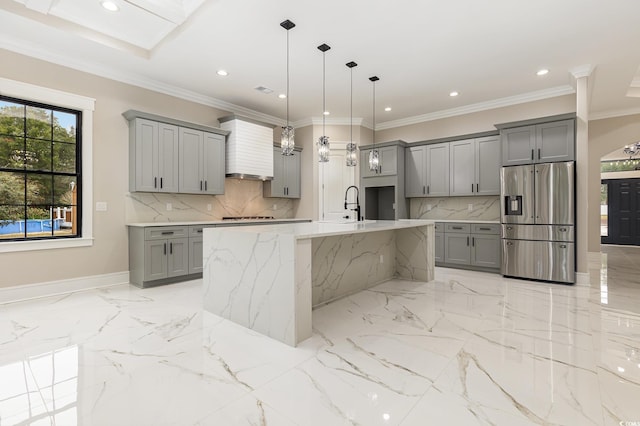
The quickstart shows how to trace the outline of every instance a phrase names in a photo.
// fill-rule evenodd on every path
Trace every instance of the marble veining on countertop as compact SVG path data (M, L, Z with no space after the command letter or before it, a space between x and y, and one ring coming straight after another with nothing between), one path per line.
M197 221L154 222L148 222L128 223L127 226L132 227L150 227L171 226L208 225L223 225L227 226L244 225L250 224L255 225L285 223L307 222L311 222L311 219L305 218L285 218L279 219L232 220Z
M327 222L319 221L298 223L263 225L258 228L252 226L238 227L233 231L276 234L285 235L291 235L296 239L301 239L371 232L403 229L424 226L434 225L435 221L430 220L412 219L393 220L380 220L376 221L370 220L358 222L353 221L349 222Z

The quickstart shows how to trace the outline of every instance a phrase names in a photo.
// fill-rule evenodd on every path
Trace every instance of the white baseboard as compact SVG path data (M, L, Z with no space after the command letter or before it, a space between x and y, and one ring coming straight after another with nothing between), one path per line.
M0 288L0 304L3 304L25 300L69 293L90 289L100 288L129 283L129 271L83 277L47 282Z

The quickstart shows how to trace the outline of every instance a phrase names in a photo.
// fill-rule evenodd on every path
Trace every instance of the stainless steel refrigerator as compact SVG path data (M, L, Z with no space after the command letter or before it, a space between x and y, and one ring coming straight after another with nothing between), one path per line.
M575 185L574 162L560 162L505 167L501 169L502 274L508 276L566 283L575 283L575 232Z

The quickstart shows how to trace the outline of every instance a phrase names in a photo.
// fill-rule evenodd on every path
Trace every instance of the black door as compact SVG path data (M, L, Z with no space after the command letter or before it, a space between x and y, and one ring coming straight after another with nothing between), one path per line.
M640 178L634 179L613 179L603 180L602 183L608 185L608 236L602 238L602 243L610 244L633 245L640 245Z

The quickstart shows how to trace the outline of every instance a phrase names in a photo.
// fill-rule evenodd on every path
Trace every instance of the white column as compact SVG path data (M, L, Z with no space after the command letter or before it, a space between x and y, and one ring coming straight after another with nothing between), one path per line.
M584 65L570 71L576 82L576 216L577 220L576 229L577 282L585 284L589 283L588 258L588 213L589 209L588 198L588 132L590 95L589 78L594 68L590 65Z

